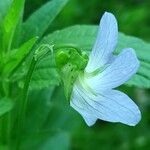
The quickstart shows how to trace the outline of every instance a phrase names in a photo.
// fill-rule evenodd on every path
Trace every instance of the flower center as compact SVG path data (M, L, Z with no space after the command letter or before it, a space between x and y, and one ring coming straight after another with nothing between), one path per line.
M95 96L97 96L96 92L93 90L87 82L86 79L86 74L82 72L79 74L79 75L78 79L77 84L80 84L84 90L85 90L89 93L90 93ZM88 75L88 77L89 77L89 76Z

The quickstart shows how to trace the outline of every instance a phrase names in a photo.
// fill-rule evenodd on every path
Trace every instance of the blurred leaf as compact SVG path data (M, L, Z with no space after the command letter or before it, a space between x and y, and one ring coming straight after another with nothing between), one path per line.
M0 146L0 150L9 150L9 148L7 146L1 145Z
M25 133L19 138L22 138L22 140L21 148L23 150L29 149L44 150L50 149L55 150L66 150L69 148L70 144L70 138L71 134L77 130L81 125L81 116L79 119L79 114L74 112L73 110L69 105L67 100L65 99L64 94L62 88L50 86L52 87L40 90L38 90L30 91L29 97L30 101L28 105L26 116L25 124L24 127L25 127L22 132ZM13 130L14 132L18 129L17 128ZM59 142L59 145L55 144Z
M83 25L79 25L75 26L69 27L68 28L58 31L56 31L51 34L47 36L43 39L43 42L49 43L50 45L54 45L53 44L57 46L60 45L74 45L80 48L85 51L91 51L94 41L95 41L97 32L98 26ZM141 63L140 69L138 71L136 75L132 77L133 78L126 83L126 84L130 86L134 85L135 86L143 88L150 88L150 76L149 78L150 72L150 44L147 43L137 38L125 35L121 33L119 35L119 39L117 48L118 49L114 52L118 54L123 48L130 47L134 48L139 59Z
M26 134L30 135L28 134L34 133L40 131L44 123L47 118L52 107L51 97L53 96L54 89L55 88L51 86L50 88L39 90L38 91L34 90L35 91L30 92L29 96L30 102L28 106L27 113L27 118L25 127L26 133ZM25 134L24 136L26 136Z
M12 50L8 56L9 57L5 60L5 64L3 72L4 76L6 74L8 74L18 66L31 50L31 49L37 40L39 38L35 37L31 39L25 43L19 48L15 50Z
M6 98L2 98L1 100L0 98L0 116L1 116L10 111L13 107L13 103L10 99Z
M12 1L13 0L1 0L0 3L0 13L1 11L0 16L0 24L1 24L4 17L5 16L8 9Z
M2 28L4 17L5 16L10 5L12 1L13 0L1 0L0 3L0 49L2 49Z
M69 131L72 135L72 133L77 131L75 130L82 126L82 121L84 124L84 121L80 115L81 114L77 113L74 109L71 108L69 103L65 97L63 87L62 89L62 85L61 87L56 87L54 91L50 101L51 103L51 108L49 112L49 114L43 125L43 129L46 130L52 130L50 129L59 130L57 131L62 130Z
M6 51L11 49L12 40L15 32L15 30L19 22L22 17L24 5L24 1L26 0L13 0L12 4L10 8L7 13L7 14L4 19L3 28L3 50L5 50Z
M40 147L39 150L49 150L47 149L56 150L69 150L70 143L70 139L69 134L63 132L59 132L61 133L58 133L54 136L46 140L44 144L42 144L44 145ZM59 145L58 143L59 141Z
M21 40L25 41L30 38L37 36L41 37L47 29L53 20L54 20L57 15L62 9L64 7L68 0L53 0L49 2L48 2L39 9L32 14L26 21L23 25L22 37L23 39Z
M31 149L42 150L69 150L70 142L70 138L68 133L61 131L63 132L55 132L55 133L47 131L48 132L39 132L38 134L34 134L34 136L32 136L26 139L25 140L22 145L21 148L23 150Z

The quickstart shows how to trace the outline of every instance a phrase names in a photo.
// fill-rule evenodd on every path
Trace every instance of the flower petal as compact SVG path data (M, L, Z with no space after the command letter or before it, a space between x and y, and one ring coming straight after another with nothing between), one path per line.
M112 53L116 46L118 37L118 29L117 22L113 14L106 12L105 12L100 22L99 29L96 41L93 48L89 58L89 61L87 66L86 69L87 72L91 72L102 66L107 63L112 54Z
M96 118L92 115L88 114L84 115L86 114L82 114L83 117L87 125L90 126L94 125L96 122L97 118Z
M86 81L89 85L90 87L96 91L107 89L111 89L121 85L122 84L131 78L137 71L139 67L139 62L133 49L129 48L128 49L124 49L107 68L100 73L96 76L89 78L86 79Z
M72 107L78 112L81 114L88 126L92 126L94 123L95 125L95 123L97 119L94 115L93 117L93 113L91 108L84 98L84 93L81 92L79 88L78 90L78 86L77 88L76 84L73 90L71 99L70 103L71 107Z
M141 114L139 109L135 103L125 94L119 91L115 90L111 90L109 91L103 92L96 97L92 105L94 105L93 107L101 112L102 115L99 115L99 119L106 120L104 121L118 122L132 126L135 126L141 119Z
M70 103L72 107L82 115L86 122L89 126L93 125L98 118L102 120L113 122L118 122L132 126L136 125L140 120L141 118L141 114L136 104L125 94L119 91L114 90L104 91L98 94L97 96L93 95L89 92L89 93L79 86L75 86Z

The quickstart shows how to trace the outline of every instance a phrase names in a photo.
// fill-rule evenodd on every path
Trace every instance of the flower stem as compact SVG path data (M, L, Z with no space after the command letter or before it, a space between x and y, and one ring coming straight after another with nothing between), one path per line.
M0 132L1 138L0 136L1 144L8 145L9 147L10 139L10 118L11 120L10 116L10 112L8 112L5 114L0 119ZM0 87L1 97L4 98L6 97L9 98L9 93L10 89L9 88L10 84L8 82L4 82L6 81L4 80L0 82Z
M20 137L21 131L23 128L25 118L27 105L28 101L27 96L28 96L29 86L33 72L35 68L36 64L37 61L36 61L34 57L33 58L32 60L28 71L26 77L23 89L22 98L22 100L20 102L18 116L18 130L17 135L16 150L19 150L20 149L20 145L21 139Z
M19 106L17 122L17 130L18 130L16 134L16 149L14 150L20 150L21 139L22 132L24 128L24 122L26 118L26 110L28 102L28 97L27 99L28 95L29 87L33 72L35 68L37 62L43 58L49 51L50 49L52 53L52 47L46 46L43 48L42 46L41 49L42 50L37 49L35 52L32 60L28 70L24 84L22 96L22 100L20 101L19 102ZM62 47L57 47L56 49L62 48L66 47L65 48L71 47L72 49L72 46L60 46ZM48 50L44 49L45 48L48 48Z

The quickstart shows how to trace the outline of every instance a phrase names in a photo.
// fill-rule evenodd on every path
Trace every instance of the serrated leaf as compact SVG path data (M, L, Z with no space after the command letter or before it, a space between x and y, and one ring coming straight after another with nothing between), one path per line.
M80 48L85 51L91 51L93 45L96 38L97 30L98 30L98 26L82 25L78 25L76 26L68 27L68 28L58 31L54 32L43 39L43 42L49 43L51 45L61 46L62 45L74 45ZM119 39L117 48L115 52L115 53L119 53L123 48L130 47L134 48L139 59L141 63L140 69L138 71L136 75L132 77L133 78L126 83L126 84L130 86L134 85L135 86L145 88L150 88L150 68L149 70L150 62L150 44L147 43L140 39L122 34L121 32L119 35Z
M0 98L0 116L1 116L10 111L13 107L13 103L10 99L6 98L2 98L1 100Z
M39 38L35 37L31 39L25 43L19 48L15 50L10 51L10 52L7 58L6 58L4 67L3 72L4 76L6 74L8 74L18 66L27 55L27 53L28 55L30 51L33 46L37 40Z
M7 14L4 19L3 26L3 50L7 51L11 49L11 47L13 36L15 32L16 26L18 25L19 21L22 17L24 5L24 1L26 0L13 0L12 4L10 8L7 13Z
M30 83L30 89L40 89L51 86L52 85L59 85L60 80L59 77L58 73L55 67L53 60L54 58L50 55L46 57L40 61L37 65L33 74L32 79Z
M60 12L67 2L69 0L53 0L48 2L39 9L32 14L26 21L23 25L22 37L23 37L22 41L26 41L26 40L35 36L37 36L41 37L43 34L47 29L51 23L55 18L59 12Z

